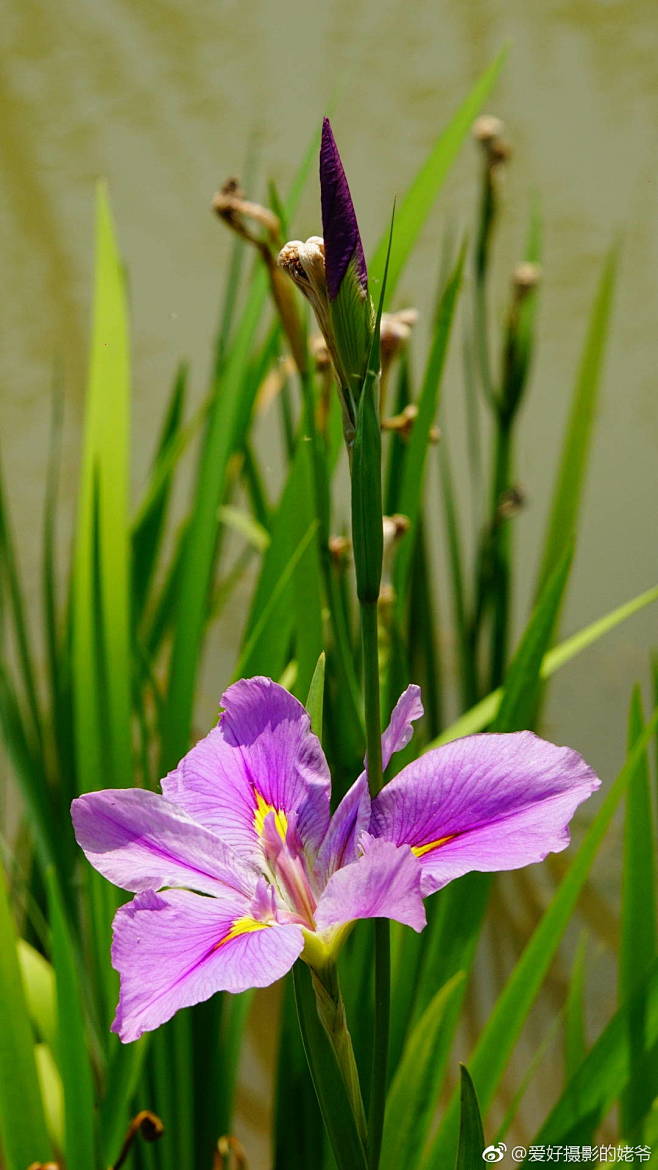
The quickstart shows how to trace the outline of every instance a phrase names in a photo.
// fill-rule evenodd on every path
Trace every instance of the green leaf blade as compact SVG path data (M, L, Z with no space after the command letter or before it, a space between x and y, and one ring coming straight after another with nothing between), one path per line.
M342 1079L325 1033L318 1017L310 975L305 965L299 960L293 968L293 976L297 1009L304 1048L324 1123L328 1133L339 1170L367 1170L366 1156L354 1120Z
M405 195L400 201L396 213L396 230L389 267L387 301L393 296L401 274L448 173L483 103L491 91L503 66L505 55L503 51L480 78L442 133ZM376 288L382 280L386 262L388 233L379 242L368 265L369 277L372 287Z
M418 408L404 462L396 509L411 521L412 531L400 547L395 562L394 584L399 607L403 605L407 596L414 546L413 542L422 504L422 495L430 432L439 404L439 397L454 315L461 287L465 254L463 249L447 283L440 301L430 354L419 400Z
M33 1160L45 1161L52 1155L39 1088L34 1050L34 1037L30 1024L16 946L16 936L7 892L4 872L0 872L0 981L2 988L0 999L0 1141L8 1170L24 1170Z
M542 983L561 938L574 910L578 897L600 846L642 753L658 725L658 709L628 757L621 771L606 795L578 850L574 854L571 864L498 999L469 1061L470 1067L478 1083L481 1101L485 1109L489 1105L515 1042ZM424 1165L425 1170L444 1163L456 1141L459 1107L457 1098L453 1096Z
M461 1085L460 1089L461 1097L460 1131L455 1170L479 1170L482 1164L485 1141L477 1096L473 1082L466 1067L461 1065Z
M58 1019L57 1060L64 1092L65 1132L65 1154L68 1170L96 1170L95 1115L95 1099L93 1079L81 1008L83 1000L78 957L69 929L54 873L51 868L46 874L49 914L52 932L52 955L57 991L57 1015Z
M655 822L651 797L648 753L644 752L639 761L628 785L624 831L620 951L619 956L619 993L622 1004L636 994L633 1010L629 1010L629 1043L634 1054L627 1088L621 1100L621 1124L624 1135L638 1139L642 1137L641 1122L653 1099L658 1078L655 1054L652 1060L648 1054L647 1017L648 1005L638 988L644 974L656 956L656 905ZM632 695L629 717L629 750L641 734L644 724L640 691L637 687Z
M547 526L537 585L539 591L565 544L575 537L581 505L593 433L615 285L618 253L614 249L608 256L600 280L592 310L572 400Z
M424 1141L434 1114L441 1082L442 1070L435 1058L447 1010L464 980L463 972L458 972L435 993L408 1037L401 1060L388 1093L381 1163L381 1170L394 1170L401 1166L411 1170L418 1164Z
M105 186L100 184L97 197L96 238L96 268L91 353L79 503L75 543L73 599L73 669L76 746L79 792L97 787L101 776L115 786L124 786L131 777L130 660L129 435L130 377L128 326L123 273Z

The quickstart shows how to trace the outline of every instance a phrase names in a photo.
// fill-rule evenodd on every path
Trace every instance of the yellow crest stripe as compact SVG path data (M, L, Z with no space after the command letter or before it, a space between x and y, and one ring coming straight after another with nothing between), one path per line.
M215 944L212 950L216 950L238 937L242 935L268 928L271 924L258 921L248 915L235 920L224 937Z
M253 825L259 837L263 836L265 819L272 812L274 813L275 825L277 831L282 840L285 842L288 824L286 814L281 810L277 810L273 805L266 801L258 790L254 787L254 793L256 804L253 819Z
M438 848L454 839L457 834L453 834L424 844L410 847L415 856L419 857Z

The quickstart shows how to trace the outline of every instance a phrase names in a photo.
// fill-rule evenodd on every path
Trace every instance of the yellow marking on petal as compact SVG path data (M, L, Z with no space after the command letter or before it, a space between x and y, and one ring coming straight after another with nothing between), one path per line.
M275 828L284 842L286 838L288 824L286 814L282 810L278 810L271 804L266 801L255 787L254 792L256 803L253 820L253 825L259 837L262 837L264 830L264 823L267 816L272 812L274 813Z
M415 856L420 857L429 852L438 848L452 840L458 834L453 834L425 844L417 846L411 846L411 849Z
M245 916L235 920L227 933L212 949L217 950L229 942L242 935L258 931L269 927L271 923L261 922L249 916Z

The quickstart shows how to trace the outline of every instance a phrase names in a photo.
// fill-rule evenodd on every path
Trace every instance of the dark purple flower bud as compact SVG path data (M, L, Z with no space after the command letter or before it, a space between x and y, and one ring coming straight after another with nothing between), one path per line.
M367 290L367 268L354 207L347 180L329 120L325 116L323 123L320 156L320 176L322 216L325 250L327 289L331 302L337 297L344 277L351 261L354 261L355 274L365 294Z

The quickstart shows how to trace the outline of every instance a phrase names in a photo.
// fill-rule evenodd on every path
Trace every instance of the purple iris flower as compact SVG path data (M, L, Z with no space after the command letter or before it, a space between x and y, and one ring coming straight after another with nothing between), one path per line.
M327 289L330 301L335 301L350 263L354 261L355 274L364 292L367 292L367 268L355 211L348 183L329 120L326 116L323 121L320 155L320 173L321 203L325 256Z
M387 917L421 931L426 922L423 898L469 871L509 870L537 861L569 844L567 825L577 806L601 783L577 752L548 743L529 732L473 735L428 752L406 767L371 801L364 771L331 816L329 771L319 740L311 731L307 711L293 696L270 679L259 677L235 682L222 697L220 721L162 782L163 795L140 789L105 790L80 796L71 806L76 836L90 863L116 885L137 894L115 914L112 960L121 977L120 1001L112 1028L127 1042L171 1019L175 1012L223 990L234 992L270 984L286 973L300 956L315 967L330 961L356 918ZM419 688L411 685L399 699L382 739L384 767L411 738L413 721L423 715Z

